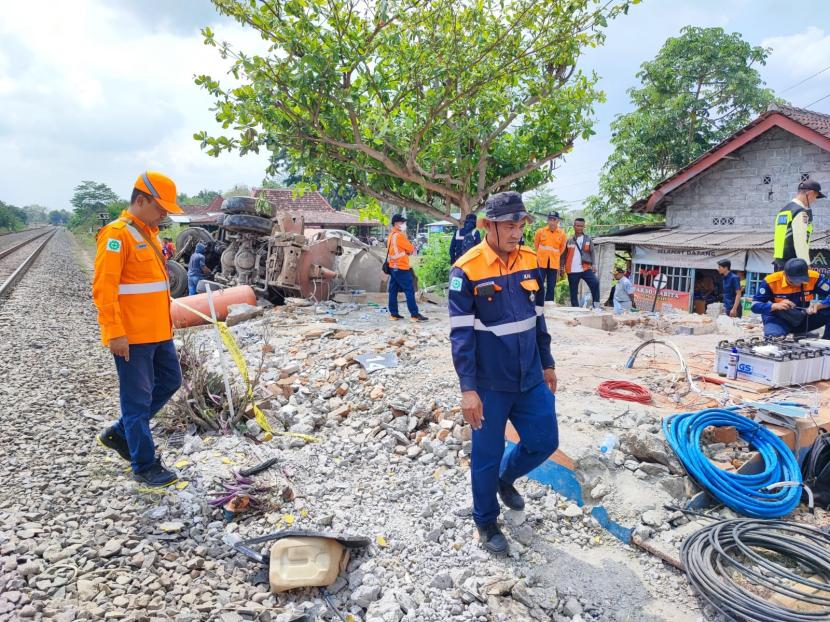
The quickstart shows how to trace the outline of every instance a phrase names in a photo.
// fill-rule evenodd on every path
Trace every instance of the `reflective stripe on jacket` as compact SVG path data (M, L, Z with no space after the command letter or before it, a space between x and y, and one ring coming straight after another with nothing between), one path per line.
M153 343L172 339L172 322L170 314L169 286L166 268L142 234L142 229L160 254L161 248L157 228L151 228L124 210L120 219L103 227L98 234L93 283L93 299L97 308L102 342L106 346L112 338L127 336L129 344Z
M451 270L449 291L450 335L453 360L462 391L484 389L522 393L543 381L543 369L554 365L544 314L544 282L532 250L522 247L511 254L507 264L501 261L485 240L462 256Z
M565 250L567 237L564 231L558 228L554 231L550 231L549 227L545 226L537 231L534 238L534 243L539 267L544 268L559 269L562 254Z
M397 269L406 270L410 269L409 255L413 253L415 249L413 244L407 238L404 232L397 230L393 230L388 239L388 246L389 256L388 260L390 268Z

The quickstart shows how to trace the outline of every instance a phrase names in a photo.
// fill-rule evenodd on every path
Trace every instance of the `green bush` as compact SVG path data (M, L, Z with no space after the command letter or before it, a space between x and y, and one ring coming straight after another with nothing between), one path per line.
M420 289L430 286L446 284L449 279L450 264L449 249L452 235L441 235L433 234L419 257L415 271L418 277Z

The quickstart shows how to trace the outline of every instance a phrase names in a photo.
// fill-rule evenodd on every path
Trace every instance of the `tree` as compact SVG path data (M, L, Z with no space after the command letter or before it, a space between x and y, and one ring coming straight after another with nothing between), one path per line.
M236 149L242 154L265 148L276 154L284 148L292 171L309 177L322 172L335 183L353 187L363 196L440 218L477 211L490 194L510 189L525 191L549 181L553 161L570 150L576 138L591 136L593 104L603 97L595 87L597 79L575 69L582 50L602 44L606 23L640 0L457 0L453 2L429 0L299 0L250 2L241 0L212 0L219 11L260 32L270 45L267 55L250 54L218 41L210 27L202 30L206 43L234 61L232 73L242 84L228 89L206 74L195 80L216 99L216 119L226 129L233 127L234 136L211 136L205 131L193 135L212 156Z
M27 216L27 223L47 223L47 208L42 206L33 204L24 207L23 209Z
M681 30L681 35L667 40L654 60L642 64L637 76L642 86L628 90L631 101L637 107L633 112L617 116L611 124L613 152L603 167L599 183L599 193L586 200L588 212L596 222L617 222L638 218L625 216L630 205L647 196L658 183L743 126L775 100L772 90L766 89L755 66L764 64L770 50L751 46L737 33L727 34L722 28L702 28L687 26Z
M12 231L24 228L27 222L27 215L24 210L15 206L0 201L0 229Z
M251 196L251 189L247 185L243 184L236 184L230 189L221 195L225 198L229 198L233 196Z
M107 206L112 203L119 201L119 197L107 184L90 181L84 181L76 187L73 195L70 201L79 220L84 219L101 211L105 211Z
M208 205L217 197L222 196L221 192L212 190L203 189L198 193L196 195L190 196L185 193L178 193L177 198L177 202L181 205Z
M48 213L47 219L49 224L57 226L58 225L68 225L71 215L71 213L65 210L53 210Z
M528 194L523 197L523 201L528 212L540 219L546 224L547 215L552 212L559 212L563 220L568 210L568 204L552 192L552 190L546 187L542 187L534 192Z

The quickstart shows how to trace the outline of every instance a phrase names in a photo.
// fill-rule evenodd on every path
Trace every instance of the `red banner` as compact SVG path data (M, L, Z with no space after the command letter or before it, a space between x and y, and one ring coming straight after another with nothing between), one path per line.
M665 313L672 311L685 312L690 312L691 294L687 292L666 289L662 289L657 299L655 311ZM637 308L646 312L650 312L654 303L655 287L636 285L633 288L633 295Z

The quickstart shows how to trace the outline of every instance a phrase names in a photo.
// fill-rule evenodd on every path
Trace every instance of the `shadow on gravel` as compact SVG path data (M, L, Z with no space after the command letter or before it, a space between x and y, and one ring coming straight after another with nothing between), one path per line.
M536 567L533 572L542 587L556 588L560 598L577 597L585 604L585 612L608 622L671 622L667 619L645 610L655 600L636 573L624 562L612 559L600 550L578 550L579 558L567 552L557 544L541 543L543 554L550 562Z

